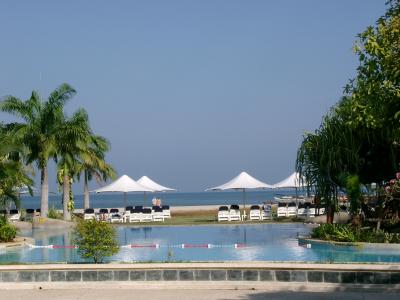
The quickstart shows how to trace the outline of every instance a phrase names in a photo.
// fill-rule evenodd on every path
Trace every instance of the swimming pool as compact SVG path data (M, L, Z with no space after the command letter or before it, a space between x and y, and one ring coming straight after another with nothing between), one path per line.
M286 261L309 262L392 262L400 263L400 254L398 249L374 249L324 244L312 244L311 248L299 244L298 237L307 235L313 227L309 225L297 223L289 224L267 224L233 225L191 226L157 226L151 227L121 226L117 227L120 245L127 245L109 261L124 262L166 261L176 262L183 261ZM26 248L0 250L0 263L38 263L65 262L69 263L84 262L76 249L64 249L34 248L24 247ZM22 235L31 236L36 239L36 245L71 245L72 235L71 231L43 230L35 230L31 232L21 232Z

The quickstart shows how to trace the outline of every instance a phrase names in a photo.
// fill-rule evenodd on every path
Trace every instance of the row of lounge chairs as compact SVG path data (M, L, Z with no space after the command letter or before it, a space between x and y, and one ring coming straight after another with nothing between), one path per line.
M6 217L8 221L13 222L19 221L21 218L21 214L19 210L15 209L12 209L8 211L6 210L0 210L0 215L2 215Z
M285 203L279 202L281 203L278 203L277 213L277 217L315 217L316 213L320 214L324 214L326 210L322 207L317 207L316 205L309 202L301 203L297 206L295 202Z
M217 218L219 222L224 221L241 221L245 220L247 216L244 210L242 215L238 205L231 205L230 207L224 206L219 207L218 214ZM261 209L259 205L254 205L250 207L249 218L250 221L265 220L271 219L272 215L271 210L271 205L264 205Z
M120 212L118 208L113 208L109 210L104 208L99 210L96 214L93 208L85 209L84 214L84 220L88 220L95 219L99 221L104 221L112 223L128 223L141 222L164 221L168 218L171 218L170 208L167 204L160 207L158 206L154 206L151 208L146 208L142 206L136 206L134 207L130 206L126 207L124 211Z
M0 215L4 215L10 222L16 222L21 220L21 211L17 209L12 209L8 211L6 210L0 210ZM40 208L36 208L38 209L26 209L25 212L25 217L22 219L26 221L30 221L32 220L34 216L39 216L41 211Z

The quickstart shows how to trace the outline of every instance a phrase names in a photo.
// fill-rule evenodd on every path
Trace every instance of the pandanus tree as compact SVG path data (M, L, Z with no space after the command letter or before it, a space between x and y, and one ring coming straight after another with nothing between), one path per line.
M48 196L49 192L48 177L48 162L50 158L56 158L57 152L57 137L64 118L64 105L75 95L76 91L68 84L62 84L50 94L46 101L42 101L38 93L33 91L30 98L25 101L19 99L13 96L6 96L0 105L0 110L10 113L22 119L23 122L14 124L13 134L27 149L26 161L28 164L36 162L41 174L41 216L47 216L48 210Z
M98 182L106 181L109 177L113 179L116 177L116 173L113 167L105 161L105 155L110 149L110 144L107 139L101 136L95 135L88 135L86 141L84 149L80 152L79 157L78 169L77 172L79 177L81 173L83 173L84 191L84 208L90 208L89 191L89 187L88 185L90 180L94 179Z
M87 136L91 136L91 132L88 119L88 115L84 109L79 109L70 117L64 116L59 128L57 135L56 148L56 152L58 160L58 176L59 184L61 184L63 191L63 214L64 220L71 220L71 182L74 176L77 172L79 154L85 151Z
M317 197L327 207L327 222L332 224L335 209L337 205L338 191L344 186L343 179L346 175L353 174L358 174L358 170L361 162L359 155L361 144L359 141L357 133L344 124L336 109L333 109L324 119L319 129L312 133L306 133L297 154L296 168L300 175L305 180L308 187L314 189ZM346 105L347 99L343 99L340 105Z

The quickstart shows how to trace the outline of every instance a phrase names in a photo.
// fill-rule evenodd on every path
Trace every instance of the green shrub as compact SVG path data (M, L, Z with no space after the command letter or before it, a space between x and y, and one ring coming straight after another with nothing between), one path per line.
M115 228L107 223L94 220L90 220L86 221L80 221L77 226L74 233L75 237L74 242L78 247L78 251L83 258L92 259L95 263L99 263L103 262L104 258L115 254L119 251L119 247L117 241L117 234Z
M318 239L330 241L345 242L356 242L379 243L400 243L400 233L390 233L380 230L374 231L369 228L361 228L354 226L346 224L321 224L320 226L313 229L311 236Z
M17 228L13 225L8 223L6 218L3 216L1 216L0 219L0 242L9 242L13 241L16 236L17 232Z
M48 210L48 218L55 219L61 219L63 218L62 214L57 211L54 207L53 207Z

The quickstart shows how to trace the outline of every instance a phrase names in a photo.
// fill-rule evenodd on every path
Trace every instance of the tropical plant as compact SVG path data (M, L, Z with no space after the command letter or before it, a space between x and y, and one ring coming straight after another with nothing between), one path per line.
M42 101L38 93L33 91L30 98L25 101L19 99L13 96L6 96L0 105L0 111L8 112L22 119L23 123L13 123L13 134L17 140L21 142L27 150L26 157L26 163L36 162L41 174L41 216L47 216L48 210L48 196L49 192L48 179L48 162L50 158L56 158L57 152L56 141L64 116L64 106L76 92L72 87L67 84L62 84L49 95L47 101Z
M9 224L6 217L2 216L0 216L0 242L8 242L13 241L16 236L17 230L15 226L11 224Z
M344 242L348 242L352 243L356 242L379 243L400 243L400 233L391 233L380 230L373 231L368 228L362 228L354 226L347 224L322 224L312 230L311 237L314 238L329 241Z
M85 150L85 143L86 139L91 133L87 114L85 110L81 109L75 112L71 118L64 116L57 135L56 148L56 152L59 159L58 162L58 171L57 175L59 183L63 189L63 212L64 220L71 220L71 210L73 207L73 198L71 186L74 176L77 172L78 165L77 160L80 153Z
M117 241L117 234L115 228L109 224L104 222L100 222L95 220L89 220L87 221L80 221L77 226L74 234L75 236L74 240L76 245L78 246L78 251L83 258L90 259L95 263L102 263L105 257L111 256L115 254L119 251L119 247Z
M337 205L337 194L339 190L347 190L353 199L360 199L359 189L360 185L369 185L377 182L378 188L391 178L391 174L397 169L400 161L400 100L400 0L392 0L387 2L388 8L387 13L378 20L375 27L370 26L364 32L359 35L355 50L360 62L356 77L345 87L345 96L324 118L320 127L312 133L306 133L298 152L296 164L296 168L304 178L309 188L313 187L317 196L328 208L327 222L332 222L334 209ZM357 211L360 200L353 200L352 205L352 210Z
M22 161L24 150L23 146L15 140L11 132L12 126L0 124L0 207L4 208L8 207L11 202L19 209L19 197L18 192L20 188L27 187L32 192L30 188L33 183L32 179L29 177L34 174L32 170L29 166L25 166Z
M90 208L89 199L89 189L88 184L94 177L98 183L105 181L109 178L115 179L116 173L113 167L105 161L105 153L109 151L110 145L108 141L103 137L95 135L87 135L86 143L82 151L80 152L79 157L80 158L77 169L78 177L83 172L84 186L84 208Z

